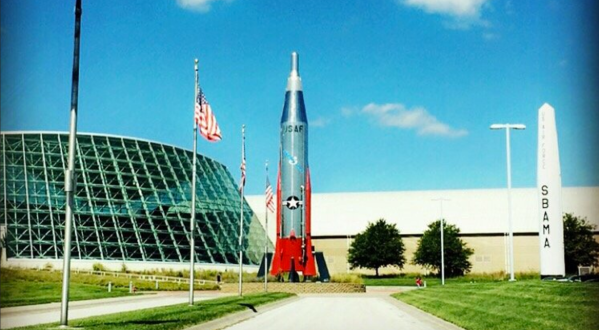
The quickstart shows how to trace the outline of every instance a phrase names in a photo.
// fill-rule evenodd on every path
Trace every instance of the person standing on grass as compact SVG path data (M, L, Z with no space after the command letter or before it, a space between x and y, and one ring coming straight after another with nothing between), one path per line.
M418 286L419 288L422 287L422 280L420 276L417 276L416 281L417 288Z

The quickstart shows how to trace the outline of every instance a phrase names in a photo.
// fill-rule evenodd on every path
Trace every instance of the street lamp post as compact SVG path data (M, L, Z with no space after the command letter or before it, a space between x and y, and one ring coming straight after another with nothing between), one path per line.
M76 191L75 158L77 134L78 93L79 80L80 36L81 14L82 16L81 0L76 0L75 7L75 23L73 64L71 98L69 141L68 146L68 167L65 173L65 185L64 189L66 197L65 225L63 255L63 275L61 301L61 306L60 327L68 327L69 295L70 276L71 262L71 240L73 217L75 206L74 200Z
M510 145L510 129L520 130L524 130L526 126L522 124L511 124L507 123L505 124L494 124L490 126L490 129L493 130L505 129L506 133L506 151L507 173L508 208L509 246L509 259L510 277L510 281L515 281L514 274L514 258L513 237L512 214L511 189L511 168Z
M440 203L440 214L441 218L440 221L440 228L441 250L441 273L442 285L446 284L445 283L444 266L444 228L443 207L443 201L450 201L449 199L439 198L435 199L432 200L434 201L439 201Z

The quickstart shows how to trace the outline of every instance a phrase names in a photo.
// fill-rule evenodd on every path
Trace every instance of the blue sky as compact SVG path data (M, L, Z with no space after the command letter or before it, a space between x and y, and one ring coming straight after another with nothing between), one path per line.
M264 189L264 161L271 162L271 181L275 182L279 140L279 127L291 51L298 51L309 123L311 169L313 192L332 192L500 188L506 187L505 132L488 130L491 123L524 123L528 129L512 133L512 180L515 187L536 186L537 110L546 101L556 108L563 186L599 186L597 47L592 34L597 29L593 1L426 0L288 1L233 0L83 1L78 130L148 139L192 149L194 79L193 60L200 58L200 81L222 130L223 140L217 144L199 140L198 151L226 165L235 177L239 177L241 125L246 124L248 175L246 194L261 194ZM68 131L73 44L74 1L1 0L1 130Z

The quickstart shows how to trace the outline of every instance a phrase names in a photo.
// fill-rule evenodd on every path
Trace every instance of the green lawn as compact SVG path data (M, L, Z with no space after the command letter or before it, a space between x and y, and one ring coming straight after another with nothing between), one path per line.
M32 282L21 280L6 280L2 279L2 287L0 291L0 308L8 307L48 303L61 301L62 283L56 282ZM114 288L111 293L107 293L107 288L102 286L74 283L70 284L69 301L105 298L129 295L128 290L123 288Z
M56 302L61 302L62 282L62 273L56 272L22 269L16 269L0 268L0 281L1 285L0 296L0 308ZM128 287L129 279L124 278L117 278L103 277L95 275L87 275L72 273L71 278L69 297L69 301L116 297L128 295ZM113 286L111 294L107 292L107 282L113 280ZM137 287L139 282L134 282ZM153 289L154 283L150 283Z
M582 330L599 329L599 283L579 283L545 282L538 280L526 280L514 282L449 283L445 286L436 286L392 295L396 298L462 327L468 330L487 330L500 329L505 330L540 329L547 330L551 329L560 330L578 329Z
M363 281L366 286L415 286L415 279L418 274L409 273L407 274L390 274L377 277L373 275L363 275L362 277ZM446 278L446 284L480 282L497 282L503 280L507 280L509 276L503 273L494 273L488 274L468 274L464 276L450 278ZM537 273L516 273L514 277L518 280L522 280L539 279L539 274ZM441 285L441 281L440 277L430 276L426 276L421 279L426 282L427 287Z
M379 277L371 276L363 276L363 281L366 286L415 286L415 277L401 276L397 276L383 276ZM423 281L427 281L427 286L434 285L440 279L432 278L423 278Z
M53 271L41 270L0 268L0 281L2 288L0 292L0 307L5 307L38 304L61 301L62 279L62 273ZM104 276L71 272L70 295L70 300L82 300L122 296L128 294L129 283L131 280L139 291L155 291L155 282L148 280L128 279L125 274L119 277L109 276ZM159 290L185 291L189 288L187 284L160 282ZM208 283L202 286L196 285L195 290L219 290L217 285ZM112 282L112 293L107 292L108 282Z
M169 330L184 329L193 325L216 319L235 312L246 310L250 307L262 305L293 296L287 293L261 293L257 294L248 294L243 297L226 297L199 302L192 306L185 304L134 311L70 321L68 326L81 327L88 329L107 330L119 329L128 330L146 329L151 330ZM20 329L46 329L50 327L58 327L57 323L40 326L25 327Z

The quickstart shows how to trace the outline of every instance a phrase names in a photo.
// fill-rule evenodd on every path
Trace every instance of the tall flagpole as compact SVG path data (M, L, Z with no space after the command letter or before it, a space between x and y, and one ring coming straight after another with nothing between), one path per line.
M70 118L69 146L68 149L68 168L65 173L66 212L65 217L65 228L63 254L63 275L60 323L62 327L68 326L68 307L71 258L71 236L73 216L74 198L75 186L76 182L75 175L75 154L77 127L78 95L79 73L80 30L81 15L82 13L81 4L81 0L77 0L75 7L74 57L73 62L71 103Z
M195 252L195 226L196 204L196 183L197 141L197 123L195 119L195 109L194 112L193 146L192 190L191 212L190 223L190 268L189 291L189 305L194 306L194 274ZM194 109L196 105L198 94L199 86L198 63L198 59L195 59L195 63L194 67L195 71L195 86Z
M243 256L243 248L242 244L243 240L243 208L244 186L244 182L240 182L240 211L239 234L239 240L238 244L239 252L239 285L238 292L239 296L242 296L242 282L243 262L242 264ZM242 125L242 163L243 165L245 154L245 125Z
M268 201L265 200L265 241L264 258L265 262L264 277L264 292L268 292L268 271L269 269L267 252L268 254ZM268 162L267 160L265 164L266 172L266 182L268 182Z

